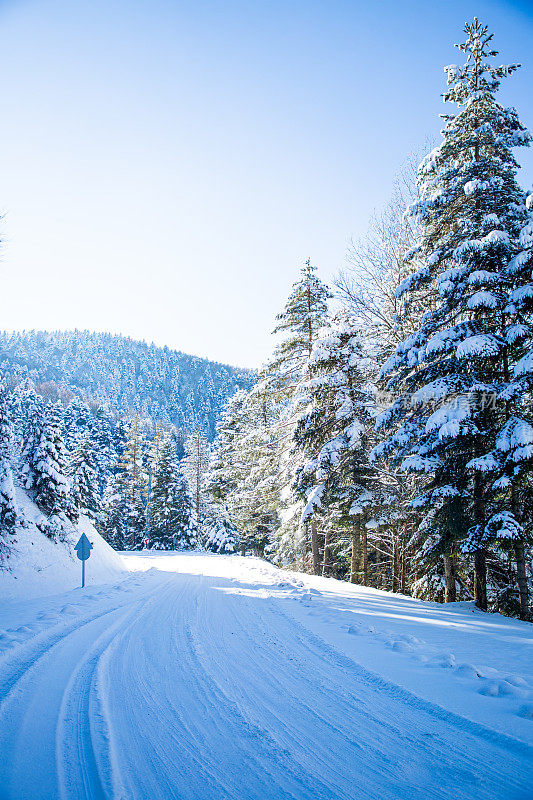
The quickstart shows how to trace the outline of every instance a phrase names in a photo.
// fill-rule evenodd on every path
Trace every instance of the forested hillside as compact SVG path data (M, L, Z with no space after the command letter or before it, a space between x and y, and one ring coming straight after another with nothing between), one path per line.
M86 331L54 332L27 331L0 333L0 375L8 381L30 379L39 389L40 394L50 400L69 399L73 394L108 406L122 416L129 416L133 413L189 430L200 426L211 439L219 411L226 399L239 389L250 387L254 379L250 371L216 363L170 349L116 335Z

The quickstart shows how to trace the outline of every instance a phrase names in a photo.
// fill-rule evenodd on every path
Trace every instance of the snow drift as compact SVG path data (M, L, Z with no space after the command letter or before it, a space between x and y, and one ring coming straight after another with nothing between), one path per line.
M81 564L76 555L74 547L81 534L85 533L93 545L90 559L86 563L86 583L92 585L113 582L124 575L126 568L121 556L105 542L86 516L81 515L78 524L70 526L63 541L55 541L49 538L38 529L36 522L42 514L23 490L16 488L16 497L19 510L28 527L19 527L13 542L11 554L0 569L0 597L4 599L24 599L61 593L79 587L81 579Z

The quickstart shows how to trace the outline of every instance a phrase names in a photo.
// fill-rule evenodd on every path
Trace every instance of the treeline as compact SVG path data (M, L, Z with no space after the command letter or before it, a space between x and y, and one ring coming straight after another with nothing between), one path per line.
M439 601L473 598L478 606L528 618L532 560L533 372L533 199L518 184L513 148L532 141L514 109L502 107L495 98L501 79L513 73L517 66L495 66L490 34L477 20L466 26L465 65L448 67L445 101L457 105L456 113L446 115L442 143L424 158L413 182L404 170L388 209L374 219L368 236L350 249L350 265L335 286L340 308L333 316L327 308L331 295L308 260L277 321L277 344L255 387L232 396L220 417L208 481L210 496L235 529L240 549L267 555L278 564Z

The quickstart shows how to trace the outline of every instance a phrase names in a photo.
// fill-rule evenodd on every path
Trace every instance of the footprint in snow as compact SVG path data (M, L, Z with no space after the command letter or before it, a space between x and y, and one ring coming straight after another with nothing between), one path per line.
M505 680L488 680L485 684L479 691L480 694L491 697L512 697L523 698L527 696L527 692L523 689L510 683Z
M443 668L451 668L455 666L455 657L453 654L445 653L434 656L426 665L430 667Z
M519 687L528 688L528 683L523 677L519 676L508 675L504 677L504 680L513 685Z
M518 711L518 715L524 718L529 719L533 721L533 703L527 703L522 705Z
M395 640L392 645L392 649L398 652L404 652L402 653L410 652L414 652L414 647L408 642L401 640Z
M464 678L473 679L477 679L481 677L481 675L477 669L472 665L467 663L463 663L456 666L455 669L456 674Z
M63 615L70 615L77 614L79 609L79 607L75 605L71 604L66 604L68 605L63 606L60 611L59 613Z
M22 634L33 633L33 629L29 626L23 625L16 629L15 628L15 633L18 634Z

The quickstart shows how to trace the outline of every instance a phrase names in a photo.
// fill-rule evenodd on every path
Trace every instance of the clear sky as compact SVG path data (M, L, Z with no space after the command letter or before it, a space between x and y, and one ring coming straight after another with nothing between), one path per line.
M364 232L373 209L387 202L395 172L406 157L439 131L445 65L463 60L452 43L462 40L462 24L476 14L494 30L502 61L521 61L524 68L503 83L501 101L517 107L524 123L533 128L533 0L434 0L185 0L0 0L0 208L5 214L0 230L4 242L0 264L0 328L85 329L114 331L229 363L256 367L271 347L269 332L301 264L309 255L327 281L343 266L348 241ZM523 185L533 184L533 152L520 153Z

